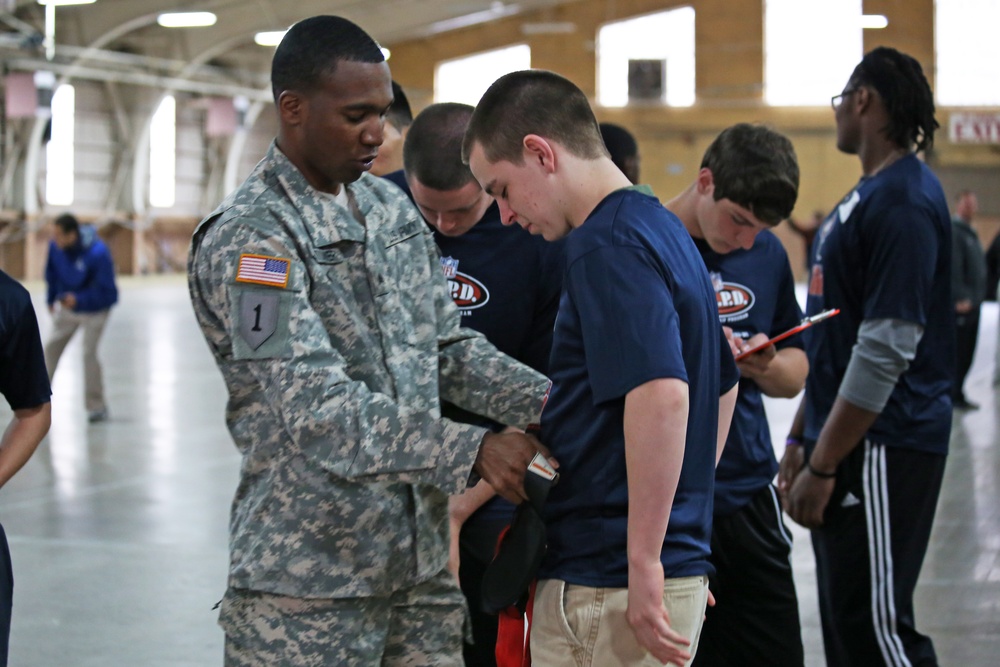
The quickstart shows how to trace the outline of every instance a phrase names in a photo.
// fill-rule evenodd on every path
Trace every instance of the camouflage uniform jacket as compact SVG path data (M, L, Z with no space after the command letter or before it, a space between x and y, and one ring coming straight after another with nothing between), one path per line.
M393 184L367 174L347 187L365 224L330 197L313 189L275 144L247 180L198 226L194 234L188 268L190 293L196 316L228 387L227 425L243 459L230 522L230 586L306 598L379 597L416 584L444 570L448 548L447 496L465 489L485 429L440 419L440 398L500 422L520 427L537 420L548 379L497 351L480 333L460 327L460 317L448 293L431 233L402 191Z

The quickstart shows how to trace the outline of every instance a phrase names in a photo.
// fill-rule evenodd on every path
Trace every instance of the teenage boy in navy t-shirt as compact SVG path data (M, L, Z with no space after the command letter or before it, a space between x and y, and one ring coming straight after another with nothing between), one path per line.
M807 313L837 307L841 315L806 332L806 350L812 368L789 438L804 440L804 446L786 448L778 487L786 490L789 516L812 530L826 658L830 667L858 665L937 665L932 640L915 629L913 594L929 539L948 450L952 413L951 397L955 349L953 304L951 298L951 221L940 181L915 154L932 146L935 129L933 94L917 60L893 49L880 47L865 55L840 94L833 98L839 151L859 156L864 176L824 221L813 244Z
M0 391L13 411L13 416L0 435L0 489L26 463L48 431L51 420L51 391L36 316L27 290L4 272L0 271ZM13 598L13 578L9 548L5 532L0 525L0 666L6 667L8 660L8 650Z
M462 326L480 331L498 350L547 375L554 323L562 284L562 243L551 244L516 227L513 231L501 224L499 209L491 196L485 193L461 158L462 139L474 109L467 104L443 103L427 106L412 123L404 143L403 169L384 176L404 189L433 230L452 297L462 316ZM473 642L463 644L465 667L494 667L499 618L482 610L481 593L484 570L493 558L501 531L509 524L515 507L483 480L463 494L450 498L451 544L451 567L458 570L459 581L469 606ZM503 426L444 402L441 416L457 421L485 425L500 431Z
M735 412L726 445L716 471L711 563L716 569L709 582L717 603L708 610L694 666L801 667L804 661L797 601L790 559L791 538L783 522L777 491L771 483L778 470L762 396L793 398L802 390L809 367L798 335L778 342L737 362L742 377ZM786 137L764 126L738 124L723 131L706 150L696 181L665 206L680 218L702 255L716 291L720 319L729 334L734 354L747 350L798 324L802 316L787 255L778 238L768 230L790 215L797 198L799 171L793 146Z
M566 236L566 271L549 368L553 386L542 420L542 437L560 463L561 480L551 490L545 510L549 547L539 575L530 644L533 660L544 665L595 665L686 664L696 649L707 598L714 470L735 404L738 373L720 326L714 291L697 249L677 218L645 189L635 189L609 157L585 95L573 83L551 72L533 70L512 73L498 79L479 102L464 139L463 154L480 184L498 201L502 220L553 240Z

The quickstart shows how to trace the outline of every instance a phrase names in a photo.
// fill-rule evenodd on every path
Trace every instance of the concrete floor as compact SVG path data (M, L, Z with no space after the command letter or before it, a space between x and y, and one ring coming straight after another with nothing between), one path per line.
M191 314L183 277L122 280L120 305L113 312L102 346L111 420L89 426L83 407L79 340L71 342L54 381L53 425L49 436L23 470L0 493L0 519L10 540L16 580L10 664L19 667L168 667L221 665L222 635L212 608L225 591L228 506L237 480L238 458L223 423L225 388ZM997 439L999 400L990 382L997 329L997 304L987 304L976 362L966 387L970 398L984 405L978 412L957 413L942 498L917 597L918 625L934 637L942 665L1000 665L1000 456ZM796 544L793 556L801 603L808 666L824 665L816 604L814 566L807 532L793 525ZM775 438L783 441L795 402L777 401L768 404ZM49 327L40 284L31 284L44 336ZM5 424L10 412L3 404L0 419Z

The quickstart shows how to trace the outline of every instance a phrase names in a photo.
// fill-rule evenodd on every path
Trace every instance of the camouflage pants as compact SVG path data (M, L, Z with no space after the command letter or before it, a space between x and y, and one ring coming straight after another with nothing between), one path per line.
M226 634L225 667L325 667L329 666L414 667L437 666L462 667L462 628L465 615L464 600L451 575L445 572L430 581L387 598L301 599L242 589L229 589L224 597L219 622Z

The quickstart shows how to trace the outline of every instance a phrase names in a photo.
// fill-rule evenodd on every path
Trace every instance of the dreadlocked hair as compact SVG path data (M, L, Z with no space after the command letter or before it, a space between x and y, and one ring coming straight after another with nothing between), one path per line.
M853 78L857 86L863 84L872 85L881 97L889 114L889 122L885 130L889 139L900 146L909 149L915 145L918 152L932 148L934 134L939 125L935 118L935 108L932 91L918 61L912 57L889 47L879 47L866 54L855 70Z

